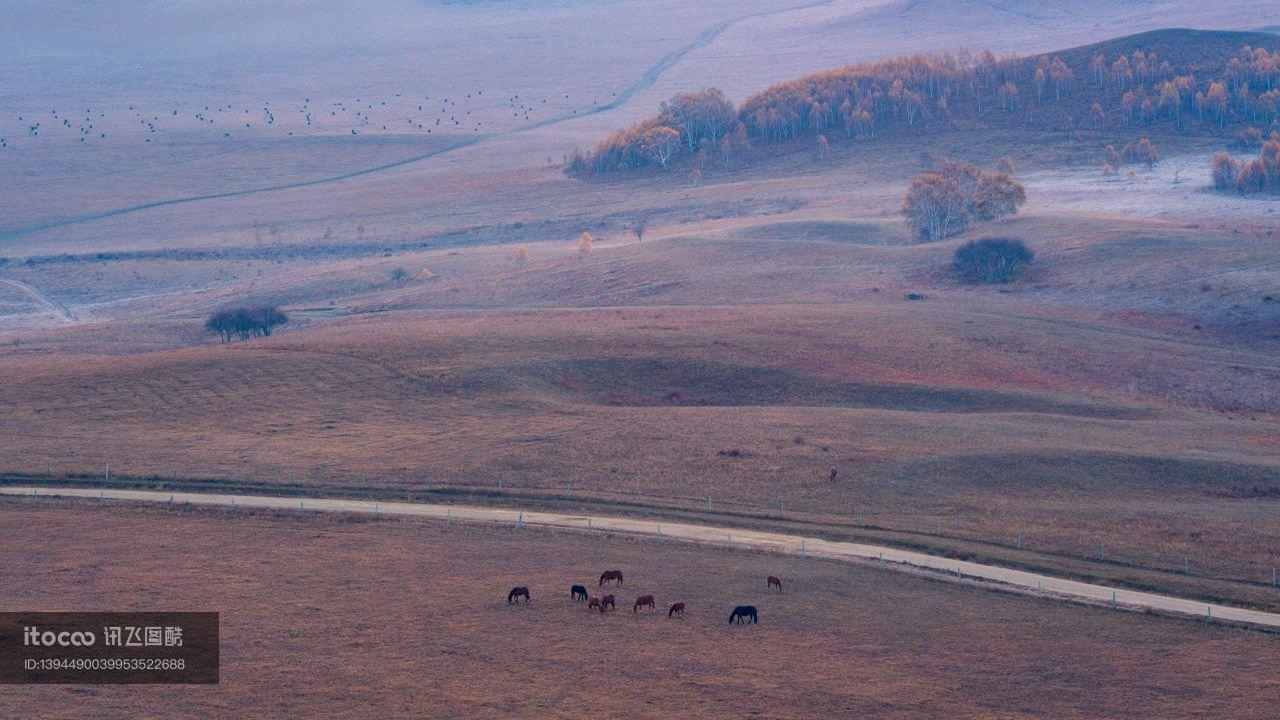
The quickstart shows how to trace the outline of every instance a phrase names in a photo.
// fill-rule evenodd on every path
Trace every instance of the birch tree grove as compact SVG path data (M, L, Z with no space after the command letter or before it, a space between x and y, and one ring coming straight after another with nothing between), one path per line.
M1085 128L1104 137L1140 127L1149 136L1160 130L1182 134L1222 135L1249 125L1280 129L1280 42L1259 34L1255 45L1234 46L1235 40L1162 37L1162 31L1119 40L1098 51L1000 57L988 50L919 54L835 68L771 86L735 105L715 87L678 94L662 104L657 115L605 138L589 153L574 153L569 170L577 174L630 172L651 165L665 170L686 160L701 168L728 164L747 148L823 137L833 147L841 140L867 141L894 132L901 134L958 127L972 121L1025 129L1029 132L1072 134ZM1164 47L1200 43L1177 56L1163 57ZM679 140L673 149L670 132Z

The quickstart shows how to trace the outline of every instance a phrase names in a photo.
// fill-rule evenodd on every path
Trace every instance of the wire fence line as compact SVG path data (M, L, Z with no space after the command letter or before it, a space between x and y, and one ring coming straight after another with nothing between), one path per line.
M407 484L369 483L368 475L360 474L347 481L331 479L309 479L306 473L290 472L287 480L253 480L245 471L233 476L157 475L127 475L105 464L102 473L55 473L51 463L45 473L0 473L0 483L16 484L56 483L146 488L171 486L209 492L311 495L416 502L468 501L481 504L608 505L612 512L671 512L731 520L803 523L876 536L877 541L917 547L945 547L946 542L970 543L977 547L954 549L967 554L989 549L1041 555L1067 560L1280 590L1280 559L1264 549L1250 557L1226 557L1210 548L1202 552L1160 553L1142 549L1140 541L1126 540L1124 527L1115 528L1118 539L1046 538L1034 526L993 532L994 515L977 516L932 510L883 509L869 503L841 509L813 504L802 499L780 499L768 503L707 494L693 495L575 487L570 483L450 483L426 479Z

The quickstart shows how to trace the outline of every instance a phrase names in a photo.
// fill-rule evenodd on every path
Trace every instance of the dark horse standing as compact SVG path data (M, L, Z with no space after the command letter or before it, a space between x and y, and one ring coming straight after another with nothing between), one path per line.
M518 602L519 598L523 597L526 604L530 601L530 593L527 587L520 586L512 588L508 595L507 599L507 603Z
M571 588L571 596L574 601L586 601L588 598L588 594L586 588L580 585L573 585Z
M623 573L619 570L610 570L602 573L599 579L599 586L603 586L607 582L612 581L616 581L618 585L623 584Z
M736 620L739 624L743 624L749 618L751 623L758 623L758 614L755 606L737 606L733 611L728 621L733 624Z

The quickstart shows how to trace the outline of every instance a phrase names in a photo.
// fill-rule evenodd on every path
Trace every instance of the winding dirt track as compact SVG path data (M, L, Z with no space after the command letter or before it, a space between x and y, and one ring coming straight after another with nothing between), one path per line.
M0 284L5 284L27 294L43 305L47 306L65 322L70 323L77 323L79 319L66 305L42 292L38 289L24 282L10 279L0 278Z
M951 559L906 550L855 543L830 541L781 533L617 517L606 517L448 505L266 496L236 496L222 494L0 486L0 494L11 495L76 497L93 499L288 510L400 515L477 522L514 524L651 536L661 539L726 547L758 549L861 564L882 563L886 569L933 573L958 580L993 582L1014 591L1033 592L1057 599L1090 604L1113 604L1118 608L1241 623L1280 630L1280 614L1243 609L1175 597L1114 588L1001 567Z

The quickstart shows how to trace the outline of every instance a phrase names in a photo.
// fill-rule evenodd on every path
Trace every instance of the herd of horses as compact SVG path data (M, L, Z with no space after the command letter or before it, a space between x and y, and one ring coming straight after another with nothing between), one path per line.
M587 610L598 610L602 615L608 609L617 609L615 594L590 595L587 588L582 585L572 585L570 591L572 600L576 602L587 602ZM729 619L730 624L758 623L758 609L751 605L739 605L734 608ZM619 587L623 585L624 577L620 570L607 570L599 576L598 587L602 588L608 583L614 583ZM657 605L655 596L651 594L638 596L633 605L633 615L646 607L652 612L656 611ZM530 603L531 597L528 587L518 586L511 589L507 597L508 604L519 603L522 597L525 604ZM686 607L684 601L678 601L671 604L668 610L668 618L678 615L683 615ZM782 591L782 582L779 577L770 575L766 579L767 588Z

